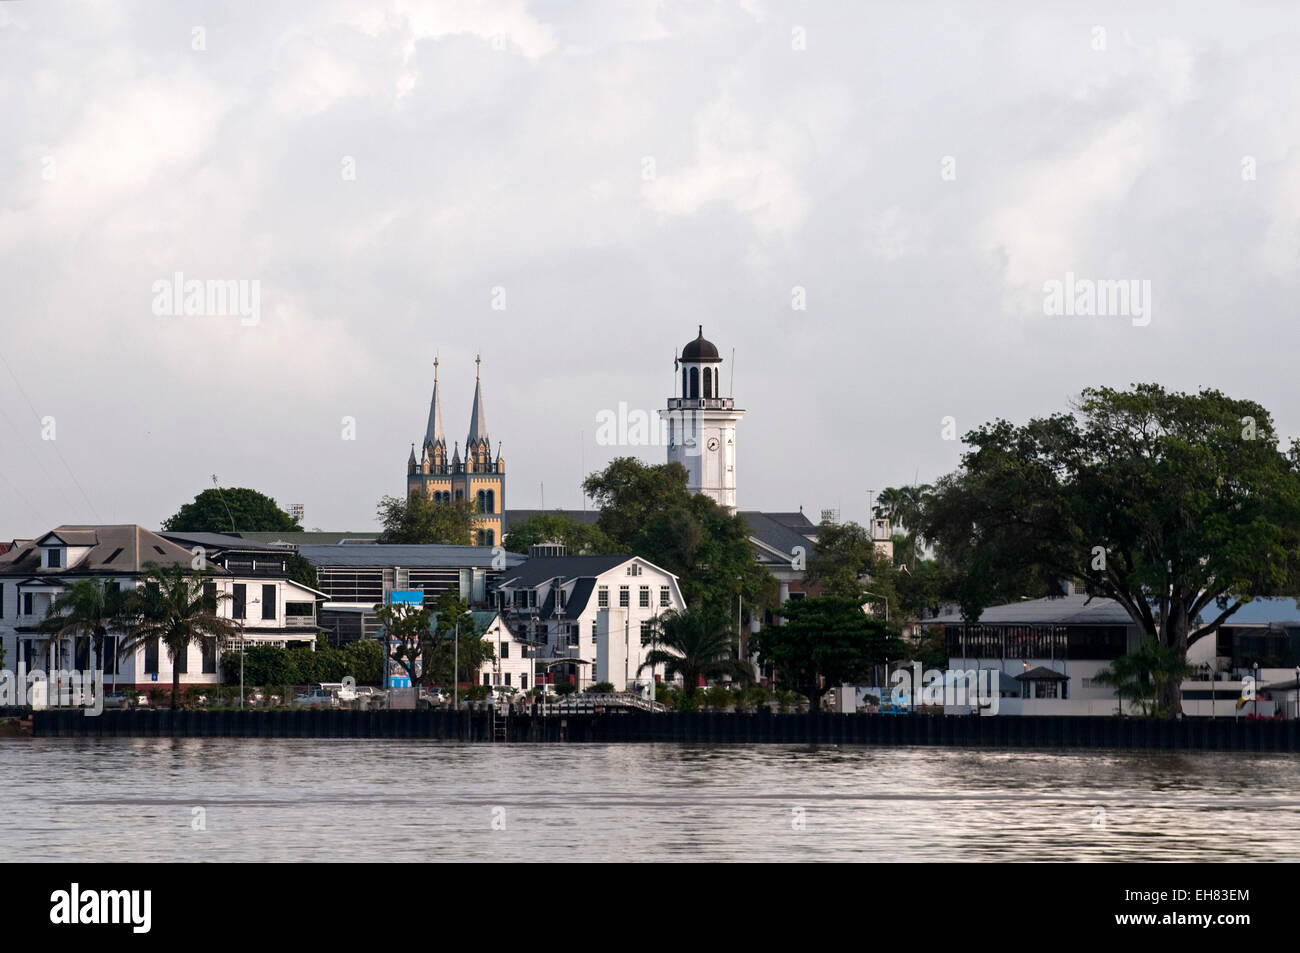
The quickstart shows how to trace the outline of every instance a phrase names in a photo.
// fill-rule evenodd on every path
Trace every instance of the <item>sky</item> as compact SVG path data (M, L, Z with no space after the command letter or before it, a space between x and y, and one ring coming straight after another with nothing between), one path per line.
M870 491L940 477L960 464L960 435L994 417L1017 421L1064 410L1083 387L1153 381L1181 391L1210 387L1264 404L1284 436L1300 435L1294 354L1300 349L1300 13L1293 4L640 2L102 2L10 0L0 13L0 539L35 535L61 523L159 523L216 479L305 506L307 529L371 530L379 497L403 494L409 445L423 436L437 355L448 440L465 440L479 354L490 436L507 461L507 507L582 507L581 478L620 454L662 463L665 448L598 443L601 412L655 412L674 391L673 358L701 326L724 358L722 379L746 414L736 430L739 507L866 519ZM1058 314L1048 304L1050 283L1123 282L1133 295L1120 313ZM244 303L204 298L174 314L176 274L186 282L238 281Z

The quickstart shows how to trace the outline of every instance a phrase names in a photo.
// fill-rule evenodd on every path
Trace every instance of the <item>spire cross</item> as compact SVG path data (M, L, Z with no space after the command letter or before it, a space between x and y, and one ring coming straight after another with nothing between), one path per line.
M480 375L479 372L480 371L481 357L480 355L476 355L476 380L478 380Z
M435 383L437 383L438 377L438 372L439 360L436 355L433 364L435 375Z

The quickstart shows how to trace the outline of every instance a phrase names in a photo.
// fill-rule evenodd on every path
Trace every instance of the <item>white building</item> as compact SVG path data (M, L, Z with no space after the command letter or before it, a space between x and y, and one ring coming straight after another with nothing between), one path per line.
M703 493L733 514L736 509L736 460L735 429L746 411L736 409L733 396L722 397L721 365L722 360L715 345L703 338L701 325L698 338L686 344L675 364L681 371L681 393L668 399L667 408L659 413L667 422L668 438L667 461L681 464L688 472L687 488L692 493Z
M533 557L505 575L497 591L502 619L518 641L532 647L539 676L548 673L558 680L570 680L581 690L596 682L611 682L618 691L633 690L652 679L651 669L640 670L650 649L654 620L667 611L686 609L676 576L640 557L623 555Z
M138 587L150 562L165 567L206 565L215 591L231 598L219 601L218 614L239 622L246 644L285 646L293 642L316 642L315 603L324 595L287 577L286 552L233 537L210 534L160 534L129 525L61 526L34 540L18 542L0 558L0 638L5 650L5 668L16 671L20 663L29 671L103 671L106 685L167 688L172 683L173 665L179 665L181 686L221 683L217 652L191 645L186 656L173 663L164 646L141 646L123 659L115 651L124 633L110 631L100 660L91 645L66 639L40 650L47 638L36 630L55 600L72 582L87 578L99 579L123 589Z
M481 685L526 690L533 687L533 660L530 656L528 644L517 637L505 623L498 611L480 612L473 612L476 626L483 630L483 639L492 645L495 655L494 659L484 662L480 668L478 681Z

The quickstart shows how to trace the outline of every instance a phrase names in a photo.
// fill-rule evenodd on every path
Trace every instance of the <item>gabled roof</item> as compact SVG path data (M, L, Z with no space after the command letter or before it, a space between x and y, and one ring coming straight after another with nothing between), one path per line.
M83 525L63 525L37 539L15 547L0 557L0 575L61 576L97 575L140 572L151 562L167 567L182 564L188 567L194 558L187 549L137 524L91 526ZM72 565L55 569L42 568L39 543L52 542L55 538L75 547L88 547L89 551Z
M273 545L269 542L264 542L229 534L202 532L181 532L161 531L158 535L185 547L200 546L211 551L264 551L284 554L291 551L288 547Z
M790 563L795 557L795 547L801 548L805 560L810 556L814 544L804 535L777 519L771 514L755 511L742 511L740 514L747 524L751 541L764 547L774 559L781 559ZM808 523L810 529L814 532L817 528Z
M630 554L616 555L599 555L528 558L512 572L503 577L499 588L535 587L557 577L563 577L567 580L598 576L635 558Z
M1038 666L1014 677L1019 681L1070 681L1069 676L1060 673L1043 666Z

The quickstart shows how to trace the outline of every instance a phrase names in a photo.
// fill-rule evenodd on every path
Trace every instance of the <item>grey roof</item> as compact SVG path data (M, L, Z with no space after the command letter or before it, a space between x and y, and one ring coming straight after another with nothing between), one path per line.
M479 441L488 439L488 434L481 390L481 382L476 376L476 381L469 433L467 439L467 457L469 453L469 447Z
M572 620L581 615L589 601L591 595L595 589L595 577L588 576L577 580L562 612L565 619ZM547 594L539 613L539 617L543 619L557 618L560 613L556 604L556 589L548 589Z
M337 544L344 541L359 540L375 543L379 535L379 531L359 532L311 532L307 531L289 532L258 532L242 532L237 535L244 539L272 544L279 543L296 546Z
M430 568L480 568L491 569L496 551L494 547L479 546L379 544L349 544L345 545L307 545L299 547L299 553L316 567L342 566L373 568L377 567ZM507 568L525 562L526 557L508 552L504 556Z
M982 624L1044 624L1127 625L1132 623L1130 616L1117 601L1107 598L1082 595L1070 595L1030 600L986 608L978 620ZM921 621L926 623L959 624L963 622L960 611L955 609Z
M618 555L599 555L528 558L512 572L503 577L500 587L534 587L556 577L563 577L567 580L595 576L621 565L634 557L626 554Z
M181 532L161 531L159 535L180 545L193 546L197 545L212 550L266 551L285 552L284 548L271 545L270 543L229 534L201 532Z
M596 525L601 512L597 509L591 510L567 510L566 509L506 509L503 515L506 534L516 525L538 515L561 515L583 525Z
M1038 666L1014 677L1018 680L1031 681L1070 681L1069 676L1063 674L1043 666Z
M800 510L795 512L765 512L765 516L785 526L798 532L816 534L819 526L814 523Z
M435 444L441 444L445 449L445 438L440 407L440 400L438 391L437 370L437 363L435 359L435 369L434 384L426 430L424 445Z
M35 540L19 544L0 557L0 574L17 574L43 576L101 575L105 573L139 573L148 563L155 562L164 567L182 564L188 567L194 558L188 549L138 525L63 525ZM52 535L75 547L89 546L89 551L72 565L56 569L42 568L38 544Z
M787 559L793 559L795 546L803 550L805 557L811 555L812 543L807 537L765 513L756 511L742 511L740 514L747 524L751 538L755 539L785 555ZM811 529L817 529L809 524Z

